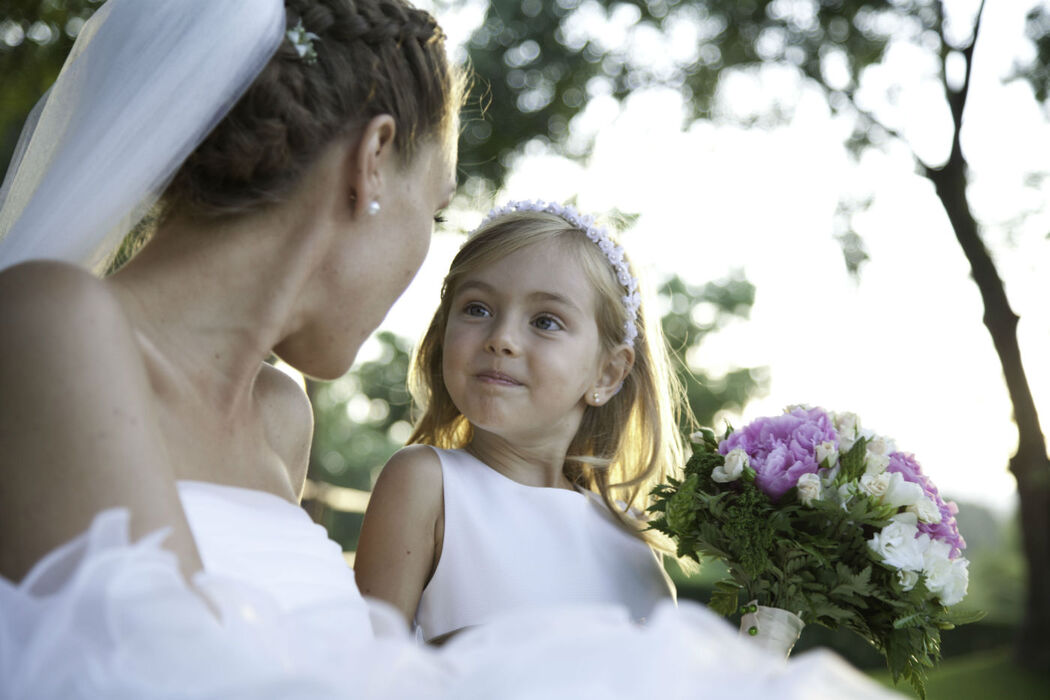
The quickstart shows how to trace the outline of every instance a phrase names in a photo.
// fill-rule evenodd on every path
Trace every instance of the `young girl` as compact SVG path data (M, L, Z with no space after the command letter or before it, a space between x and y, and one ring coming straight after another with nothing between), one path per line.
M362 530L355 568L361 593L391 602L431 640L489 620L501 612L565 604L598 603L626 606L634 620L646 617L657 602L674 594L657 558L643 538L639 517L651 486L682 461L677 425L679 389L670 370L662 334L646 324L635 279L621 249L601 228L569 206L538 202L513 202L491 213L455 257L443 287L440 305L417 352L412 380L414 396L426 408L407 446L390 458L375 487Z

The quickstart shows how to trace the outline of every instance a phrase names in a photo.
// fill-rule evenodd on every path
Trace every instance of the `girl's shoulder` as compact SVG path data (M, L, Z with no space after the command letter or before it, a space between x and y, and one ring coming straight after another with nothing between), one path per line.
M442 489L442 464L439 456L435 449L426 445L417 444L404 447L395 452L384 466L376 485L378 489L381 483L388 490L397 490L403 495L430 500L431 496L436 493L440 496Z
M441 460L433 448L423 445L409 445L397 451L385 464L372 490L366 520L370 517L377 521L390 519L390 523L399 524L408 512L413 522L426 524L425 529L431 529L442 522L444 503L444 491Z

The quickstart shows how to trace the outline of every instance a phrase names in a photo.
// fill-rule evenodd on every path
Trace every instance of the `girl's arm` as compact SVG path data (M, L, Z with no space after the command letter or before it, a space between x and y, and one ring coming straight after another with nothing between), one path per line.
M373 490L363 523L355 560L355 576L362 594L387 601L399 609L409 623L413 620L421 595L435 568L440 555L443 532L443 497L441 465L437 455L430 447L415 445L400 450L387 462Z
M0 574L18 582L43 555L84 531L100 510L120 506L130 508L133 539L166 525L173 529L165 545L177 554L184 573L191 574L202 567L180 504L171 467L157 419L152 390L134 333L120 306L105 283L68 264L32 261L0 272Z

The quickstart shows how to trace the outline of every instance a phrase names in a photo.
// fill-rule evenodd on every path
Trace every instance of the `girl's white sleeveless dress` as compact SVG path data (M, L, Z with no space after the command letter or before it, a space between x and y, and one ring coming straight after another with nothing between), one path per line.
M337 545L298 506L267 493L200 482L182 482L178 488L206 569L189 586L180 573L174 556L162 547L163 532L130 542L127 511L115 508L98 514L87 531L42 559L19 585L0 578L0 698L38 700L200 698L228 699L345 698L733 698L878 698L890 695L829 652L806 652L788 662L769 655L699 605L659 602L641 626L625 606L591 601L570 607L526 607L500 614L436 649L418 643L391 610L362 600Z
M486 623L505 612L567 605L596 604L623 606L631 618L641 621L648 617L659 602L672 596L672 588L655 554L644 542L625 531L595 493L526 486L497 472L464 450L435 449L443 467L444 533L439 562L422 595L415 620L426 640L463 628Z

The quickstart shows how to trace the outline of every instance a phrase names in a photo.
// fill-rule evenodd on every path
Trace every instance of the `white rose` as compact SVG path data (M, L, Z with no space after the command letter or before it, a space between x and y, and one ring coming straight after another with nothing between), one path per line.
M907 510L916 514L918 520L924 523L936 524L940 522L942 518L941 512L933 500L924 495L915 504L908 506Z
M958 603L965 597L968 585L968 561L963 557L957 557L954 561L949 558L951 548L948 544L935 539L930 545L924 555L923 571L926 581L926 586L930 593L937 597L943 605L948 606Z
M951 545L939 539L931 540L931 541L924 554L924 563L923 567L924 571L929 570L945 562L950 562Z
M886 468L889 464L889 457L883 454L876 453L869 450L866 454L865 472L869 474L880 474L885 472Z
M739 479L742 474L745 467L749 466L749 457L743 449L738 448L732 450L725 456L724 465L716 466L712 471L711 477L715 482L722 483L727 483Z
M912 590L919 580L919 573L915 571L905 570L898 570L897 573L899 583L904 591L908 591Z
M878 474L866 473L861 476L859 480L860 489L865 493L881 501L889 489L892 475L886 471Z
M826 441L816 446L815 453L815 457L817 464L827 468L834 466L837 462L839 457L839 453L834 442Z
M889 487L880 501L885 504L897 507L906 507L914 505L921 499L925 497L922 487L915 483L907 481L898 473L891 473Z
M822 493L822 486L820 477L813 473L807 473L800 476L796 485L799 497L802 503L807 506L811 506L814 500L819 500Z
M894 568L912 571L923 571L923 555L930 542L927 535L919 536L916 526L901 522L892 522L878 533L868 542L869 546L879 557L882 562Z
M968 561L963 558L959 558L953 560L951 570L946 583L938 596L942 605L949 606L955 605L963 600L967 593L968 585Z

